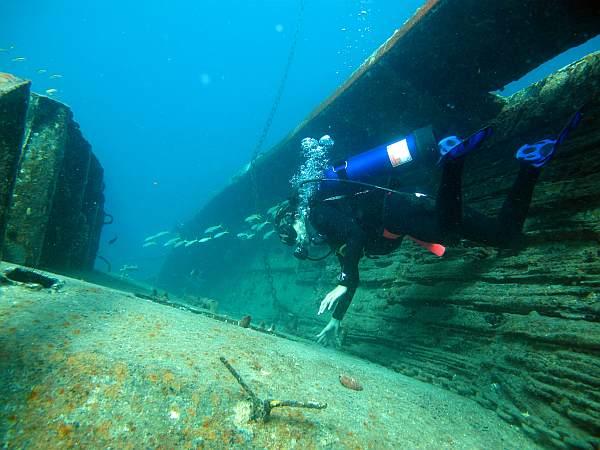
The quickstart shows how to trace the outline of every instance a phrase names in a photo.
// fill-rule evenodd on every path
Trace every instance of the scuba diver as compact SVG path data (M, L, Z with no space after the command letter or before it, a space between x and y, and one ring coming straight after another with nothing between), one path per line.
M466 156L480 145L493 132L489 126L462 140L453 135L437 142L431 127L421 128L408 135L405 139L358 154L322 170L314 177L315 171L323 167L323 153L334 144L329 136L325 136L319 141L309 138L303 140L302 145L318 155L320 164L309 157L300 171L312 168L313 178L306 179L307 173L293 179L300 194L280 205L275 216L275 226L282 242L294 248L294 256L300 259L321 260L335 252L341 267L336 288L327 293L320 304L318 315L333 309L332 319L317 336L318 343L326 343L337 337L341 323L359 284L359 262L362 257L389 254L399 247L405 236L438 256L443 256L446 245L455 245L461 239L499 248L510 248L522 243L522 231L532 197L534 187L543 167L551 160L559 146L580 122L581 112L577 111L556 138L524 145L518 149L515 156L520 164L520 169L497 217L489 217L462 204L462 174ZM392 188L399 175L408 167L426 166L437 161L443 170L435 199L420 193L403 192ZM309 246L325 242L331 247L331 251L322 257L314 258L309 255Z

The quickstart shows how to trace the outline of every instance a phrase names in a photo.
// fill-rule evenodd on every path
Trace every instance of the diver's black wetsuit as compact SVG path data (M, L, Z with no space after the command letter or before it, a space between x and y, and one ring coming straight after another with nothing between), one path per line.
M497 247L510 247L520 235L529 207L535 183L541 170L523 164L498 216L492 219L470 208L463 208L461 187L464 158L444 164L437 200L425 196L412 194L390 193L379 190L372 190L333 200L325 200L317 195L310 208L310 222L317 231L325 236L329 244L336 249L341 266L339 284L347 287L348 291L338 302L332 317L341 320L347 311L359 282L358 262L364 254L375 255L388 254L399 247L403 236L408 235L423 241L452 245L462 238ZM397 240L384 237L384 230L400 236Z

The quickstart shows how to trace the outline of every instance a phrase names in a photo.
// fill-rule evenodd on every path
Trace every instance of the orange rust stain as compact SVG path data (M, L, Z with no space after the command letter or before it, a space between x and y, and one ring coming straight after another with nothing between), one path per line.
M73 334L78 335L82 332L81 331L80 329L75 329L74 331L73 329Z
M10 74L2 72L0 72L0 79L7 81L16 81L17 79L16 77Z
M166 383L173 383L175 380L175 376L172 372L167 370L167 371L164 372L163 377L163 382Z
M157 374L152 373L150 374L149 374L148 378L152 383L156 383L157 382L159 378Z
M73 426L68 424L60 424L58 428L58 435L60 439L63 439L70 436L73 430Z
M127 378L129 374L128 371L128 367L123 363L116 363L114 367L114 374L118 381L122 382Z
M39 389L38 387L34 387L30 392L27 398L27 401L34 401L38 399L39 399L40 392L39 394Z

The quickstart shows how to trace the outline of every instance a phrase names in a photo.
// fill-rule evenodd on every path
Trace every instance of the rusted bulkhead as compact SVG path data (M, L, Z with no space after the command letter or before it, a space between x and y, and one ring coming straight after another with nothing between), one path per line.
M16 78L9 74L0 73L0 259L2 259L3 240L9 206L14 186L16 172L20 156L25 125L25 120L29 98L30 83Z
M5 230L2 230L3 243L2 247L4 260L34 267L43 267L51 270L92 269L99 235L104 219L103 170L91 151L91 147L82 135L67 106L50 98L28 93L29 83L11 77L12 85L20 87L21 100L10 102L9 94L14 97L19 90L12 89L7 94L0 91L0 104L5 105L7 116L12 118L12 122L0 121L0 134L7 149L2 158L8 161L2 166L4 172L2 191L8 199L0 208ZM8 155L16 155L9 162Z

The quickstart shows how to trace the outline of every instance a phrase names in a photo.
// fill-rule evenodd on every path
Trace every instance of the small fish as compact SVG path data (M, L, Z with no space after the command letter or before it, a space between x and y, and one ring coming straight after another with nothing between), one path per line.
M358 391L362 391L363 387L361 383L356 380L355 378L345 375L341 374L339 378L340 383L345 387L352 390Z
M165 235L170 234L170 232L168 231L162 231L154 235L149 236L145 238L145 241L149 241L154 240Z
M176 243L177 242L182 238L179 237L177 237L169 240L165 243L162 245L165 247L169 246Z
M130 265L124 264L120 269L121 272L123 272L138 271L139 269L140 268L136 265Z
M59 74L54 74L50 76L49 79L59 79L63 78L63 75Z
M17 57L12 59L13 62L21 62L26 61L26 58L24 57Z
M196 240L188 241L185 243L185 247L188 247L198 242L198 239L194 239Z
M0 53L7 52L10 50L5 48L0 48Z
M38 69L37 72L39 74L43 74L47 73L47 70L45 69Z
M199 243L204 243L212 239L212 237L205 237L198 240Z
M222 231L224 232L220 232L214 235L214 239L219 238L227 234L229 234L229 232L227 231Z
M150 241L145 243L141 246L145 248L148 247L153 246L158 244L154 241Z
M47 95L51 96L55 94L55 93L59 91L58 90L53 88L50 88L45 91Z
M244 222L249 223L257 222L258 221L262 220L262 218L260 214L254 214L249 216L244 219Z
M219 225L209 227L203 232L206 234L212 233L221 229L222 229L222 225L219 224Z
M263 235L263 240L269 239L270 237L276 233L276 231L275 230L271 230L269 231Z
M175 244L174 243L174 248L176 248L181 247L181 246L186 244L189 241L183 240L180 241Z
M113 244L118 240L118 236L116 234L113 238L108 241L108 245L112 245Z
M266 226L270 225L270 222L266 221L257 225L256 231L262 231Z
M267 210L267 216L274 218L279 208L279 205L275 205Z

